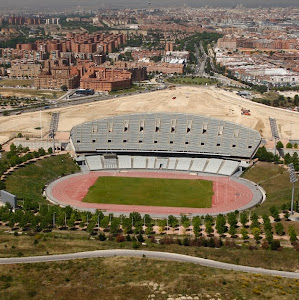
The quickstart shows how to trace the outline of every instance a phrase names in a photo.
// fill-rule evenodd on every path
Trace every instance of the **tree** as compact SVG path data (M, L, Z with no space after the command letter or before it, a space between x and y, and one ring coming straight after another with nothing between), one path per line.
M164 229L167 224L166 220L164 219L160 219L159 221L158 219L159 232L162 233Z
M4 182L2 181L0 181L0 190L5 190L6 186Z
M51 146L49 149L48 147L48 154L52 154L53 152L53 150Z
M68 91L68 87L66 85L62 85L61 88L62 91Z
M141 221L141 217L140 213L136 212L132 212L134 213L130 213L129 217L132 221L133 219L133 227L135 224L135 222Z
M153 220L149 214L145 214L144 217L145 226L146 224L147 226L152 224Z
M176 227L178 224L178 219L172 215L169 215L168 218L168 223L170 227Z
M263 146L259 148L255 156L257 158L261 161L272 162L274 161L275 157L273 154L273 153L266 151L268 150L264 147L266 146Z
M272 229L271 223L269 217L267 215L263 215L264 230L266 231L269 230L271 231Z
M268 242L270 245L273 241L273 235L271 231L272 230L266 230L265 236L267 241L268 241Z
M101 220L100 221L100 227L104 228L104 229L108 227L109 223L109 218L110 217L106 216Z
M38 152L40 156L44 156L46 153L44 149L43 148L39 148L38 151Z
M119 220L117 218L113 218L111 222L110 229L110 233L113 235L117 235L119 232Z
M276 234L281 236L285 233L284 232L283 224L279 222L277 224L276 222L275 229Z
M139 222L136 222L134 228L135 226L134 233L137 234L141 234L143 230L143 223L141 221L137 221Z
M215 227L217 231L217 232L219 235L223 235L225 233L226 229L226 221L225 217L221 214L219 214L216 219L216 227Z
M242 239L245 240L249 238L248 233L248 231L244 228L242 228L241 231Z
M234 212L232 212L228 214L228 222L231 227L233 226L234 227L236 226L238 221L237 222L236 213Z
M272 206L270 209L271 216L276 220L277 220L281 219L279 217L279 212L277 208L278 207Z
M145 233L148 235L152 234L153 230L153 227L150 223L145 230Z
M128 234L129 233L132 231L132 220L129 218L124 218L123 220L122 227L124 231L124 233Z
M214 229L213 229L211 221L209 221L205 223L205 230L208 235L211 235L214 231Z
M294 148L293 147L292 143L289 142L286 144L286 148L290 149Z
M289 211L286 211L284 214L285 221L286 219L288 222L289 218L289 215L290 217Z
M89 223L87 227L87 231L91 236L94 232L94 229L96 225L97 224L93 221L89 222Z
M201 218L198 216L197 216L192 219L193 231L196 237L200 236L199 235L201 222Z
M290 226L288 231L291 243L293 243L297 241L296 231L295 230L293 226Z
M284 148L284 146L282 142L280 141L278 141L276 145L276 149L279 150L283 148Z
M185 215L182 215L181 218L181 222L185 229L186 228L190 226L190 222L189 218Z
M252 223L251 223L250 227L251 229L255 228L259 228L260 226L260 224L258 220L258 215L255 213L253 213L250 218Z
M257 241L255 242L258 242L260 238L261 231L260 228L254 227L256 228L252 228L252 230L251 230L255 240Z
M230 226L229 231L229 235L230 233L231 237L234 237L236 233L236 229L235 226Z
M296 143L294 143L294 149L298 149L298 144ZM0 150L1 150L1 149L0 148Z
M244 228L245 228L248 221L248 217L246 212L242 212L240 216L240 221Z

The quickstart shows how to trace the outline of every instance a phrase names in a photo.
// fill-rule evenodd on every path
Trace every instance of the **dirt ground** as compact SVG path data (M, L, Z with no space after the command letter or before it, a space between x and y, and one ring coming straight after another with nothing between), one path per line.
M238 96L234 93L213 87L188 87L184 86L171 90L169 89L145 94L141 94L124 97L118 97L114 99L69 107L56 109L52 111L60 111L60 119L58 129L61 132L69 132L73 126L84 122L109 116L141 112L175 112L199 114L211 117L218 118L240 124L259 131L263 138L272 140L269 121L269 117L276 118L279 132L281 139L299 139L299 113L275 108L256 103ZM12 134L17 132L36 134L35 128L40 126L39 112L33 112L15 116L0 117L0 141L7 138ZM49 128L51 116L50 115L51 109L46 112L42 112L42 126L45 133ZM241 115L241 108L251 109L251 116ZM176 100L171 98L176 96Z

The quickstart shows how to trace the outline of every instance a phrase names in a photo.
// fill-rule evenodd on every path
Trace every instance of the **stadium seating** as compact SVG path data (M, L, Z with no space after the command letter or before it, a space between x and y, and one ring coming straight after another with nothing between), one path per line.
M174 170L176 168L177 162L177 158L175 158L171 157L170 159L169 157L168 169L170 170Z
M144 153L172 153L191 154L210 155L222 157L247 158L251 158L254 154L261 142L261 136L257 131L223 120L210 118L198 115L174 113L145 113L143 114L133 114L110 117L84 123L76 126L72 128L70 137L72 146L77 154L92 153L114 153L119 154L124 152L133 154ZM171 162L170 168L176 168Z
M178 158L178 162L176 168L176 170L187 170L185 171L189 170L191 161L191 158Z
M191 164L190 171L192 171L203 172L203 171L205 168L207 161L209 160L205 158L194 158L193 161L192 166Z
M219 171L218 170L218 174L230 176L236 171L240 164L240 163L241 162L237 161L224 160L224 162L221 167Z
M146 157L140 156L134 156L133 161L133 168L141 169L145 169L146 167Z
M85 158L87 165L89 169L89 170L93 171L94 170L99 170L103 169L103 165L101 159L102 156L98 155L99 156L86 156Z
M158 169L167 169L168 162L168 158L158 158L156 159L155 168Z
M118 156L118 164L120 169L128 169L132 168L131 160L131 156Z
M154 169L155 167L155 165L156 157L148 157L147 160L147 168L150 169Z
M223 161L224 160L218 159L209 159L208 163L204 170L204 172L208 173L212 173L217 174L221 165Z
M93 171L105 169L151 169L174 170L209 173L230 176L237 172L239 168L242 164L238 161L210 158L212 159L202 158L196 158L176 157L164 158L152 156L148 157L144 156L140 156L118 155L117 159L115 158L104 158L104 156L99 155L85 156L86 165L81 169L84 171L88 170Z

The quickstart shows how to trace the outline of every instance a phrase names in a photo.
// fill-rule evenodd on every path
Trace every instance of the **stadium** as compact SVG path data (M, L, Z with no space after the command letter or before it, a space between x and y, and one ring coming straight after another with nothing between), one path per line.
M136 113L103 118L83 123L73 127L70 134L70 143L74 151L77 162L81 169L81 173L63 177L50 184L46 189L46 196L50 201L63 206L70 205L77 209L94 211L98 209L116 214L127 214L133 211L159 216L187 214L198 215L226 213L237 210L244 210L254 206L264 200L265 194L259 186L239 177L249 165L261 142L261 135L256 131L228 121L193 114L177 113ZM105 182L105 191L101 191L102 198L116 194L115 202L104 199L98 199L91 201L85 201L89 194L94 189L94 185ZM142 190L136 203L133 200L139 187L136 182L136 178L142 179L139 184L145 187L151 179L154 185L150 186L149 190ZM210 203L206 205L200 203L203 199L201 195L206 187L210 181L211 192L207 191L205 197L210 199ZM176 180L183 180L183 189L176 191L181 182ZM160 189L164 189L164 181L167 190L166 194L160 193ZM197 203L193 202L196 192L198 195ZM153 189L157 193L151 197L149 195ZM115 180L116 184L108 187L111 181ZM190 189L194 192L188 201ZM131 185L132 189L128 190L126 185ZM195 205L188 205L190 199ZM172 203L167 197L173 197ZM161 197L158 202L154 197ZM123 183L117 180L128 180ZM132 201L127 200L132 196Z

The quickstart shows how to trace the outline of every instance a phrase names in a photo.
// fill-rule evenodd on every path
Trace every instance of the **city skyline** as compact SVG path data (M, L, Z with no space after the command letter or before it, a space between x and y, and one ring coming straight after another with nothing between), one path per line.
M113 0L109 1L93 0L87 0L83 2L79 0L65 0L61 1L57 0L53 0L49 3L47 0L2 0L0 4L0 8L15 9L24 9L33 7L36 8L67 8L79 6L83 8L123 8L144 8L149 7L149 1L145 0L140 1L138 0ZM160 1L156 0L151 0L150 5L152 8L165 7L180 7L186 5L190 7L202 7L206 6L213 7L234 7L241 4L247 7L285 7L292 6L297 7L299 4L297 0L286 0L282 1L278 0L272 0L262 3L257 0L226 0L222 1L218 0L202 0L198 1L194 0L186 0L182 2L177 0L164 0Z

